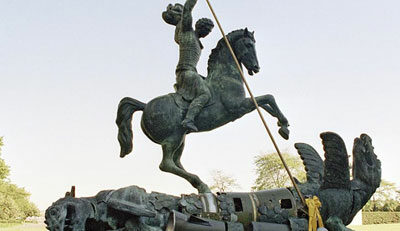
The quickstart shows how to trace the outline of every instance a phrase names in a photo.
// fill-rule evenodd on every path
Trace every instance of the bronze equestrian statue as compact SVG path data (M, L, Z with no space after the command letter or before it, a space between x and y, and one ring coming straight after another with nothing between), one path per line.
M200 132L212 130L233 121L254 110L255 106L250 98L246 98L243 84L240 74L228 49L223 39L218 42L217 46L213 49L208 62L208 73L206 78L201 77L196 70L196 65L200 56L201 46L199 38L204 37L211 29L211 23L207 22L193 30L191 25L192 19L191 12L197 0L187 0L183 7L178 4L174 6L169 5L163 15L165 21L176 26L175 38L180 48L180 56L177 71L176 93L167 94L153 99L146 104L135 99L127 97L121 100L118 109L116 122L119 129L118 137L121 147L120 157L124 157L132 151L132 140L133 136L131 124L133 113L137 111L143 111L141 126L143 131L149 139L162 146L163 154L162 162L159 167L162 171L169 172L184 178L201 193L211 192L209 187L197 176L186 171L180 161L184 146L186 135L192 132ZM245 67L250 75L259 72L259 66L256 54L254 32L249 32L247 28L230 32L227 36L241 65ZM283 138L289 139L288 121L278 107L272 95L263 95L255 98L259 106L278 119L279 133Z

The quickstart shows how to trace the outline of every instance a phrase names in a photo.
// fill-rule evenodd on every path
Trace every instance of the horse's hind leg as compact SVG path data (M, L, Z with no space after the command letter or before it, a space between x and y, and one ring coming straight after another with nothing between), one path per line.
M161 171L171 172L174 167L177 167L174 161L174 155L180 148L182 146L183 140L182 138L177 137L175 138L171 138L162 143L163 157L162 162L161 162L159 167Z
M175 165L183 170L185 170L182 164L181 163L181 158L185 144L184 138L181 144L175 152L173 158L173 162L174 160Z
M176 137L170 139L162 144L163 156L162 162L159 167L161 171L169 172L173 174L177 175L187 180L191 185L197 189L199 193L203 193L210 192L210 190L208 186L200 180L200 178L196 175L189 173L182 168L180 168L176 165L174 161L174 157L177 152L179 157L183 149L183 141L182 137Z

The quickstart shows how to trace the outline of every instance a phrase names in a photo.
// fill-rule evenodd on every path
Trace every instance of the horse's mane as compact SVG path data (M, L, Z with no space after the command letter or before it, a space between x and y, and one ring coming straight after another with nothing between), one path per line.
M216 61L217 63L218 59L221 50L227 47L226 43L224 40L224 38L221 38L218 42L216 47L214 49L213 48L209 57L208 64L208 69L207 67L208 73L208 77L211 77L210 74L213 69L215 69ZM227 38L231 45L235 43L238 39L243 38L245 30L246 29L240 29L233 31L226 35ZM254 41L254 38L250 32L250 36Z

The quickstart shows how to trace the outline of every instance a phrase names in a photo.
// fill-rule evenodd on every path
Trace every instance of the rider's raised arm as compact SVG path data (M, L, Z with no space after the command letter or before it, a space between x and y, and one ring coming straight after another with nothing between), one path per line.
M193 29L192 26L192 22L193 20L192 15L192 11L194 7L197 2L197 0L186 0L186 1L184 5L182 21L182 30L187 31Z

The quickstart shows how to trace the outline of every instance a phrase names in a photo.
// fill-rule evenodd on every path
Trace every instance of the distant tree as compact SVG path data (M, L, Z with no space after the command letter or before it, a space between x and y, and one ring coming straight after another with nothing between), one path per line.
M10 170L3 159L1 157L1 148L3 144L1 136L0 139L0 220L6 221L9 220L24 220L30 216L39 216L39 211L37 207L33 203L29 201L30 194L23 188L21 188L14 184L12 184L8 178Z
M5 180L9 175L9 168L6 164L5 162L1 157L1 148L3 145L3 137L0 137L0 181Z
M288 187L292 185L289 177L284 167L284 166L277 153L270 153L268 154L262 154L255 157L254 163L256 167L256 173L257 177L254 184L252 188L253 191L258 191L260 190L277 188ZM303 164L300 157L296 156L286 153L282 153L282 155L293 176L297 178L299 181L303 181L306 179L306 175Z
M400 192L398 188L396 187L395 183L384 180L382 180L381 183L380 187L377 189L375 193L363 208L363 211L400 211Z
M236 179L220 170L213 170L211 173L212 178L212 182L213 182L210 188L212 191L221 192L227 192L241 187L238 184Z

